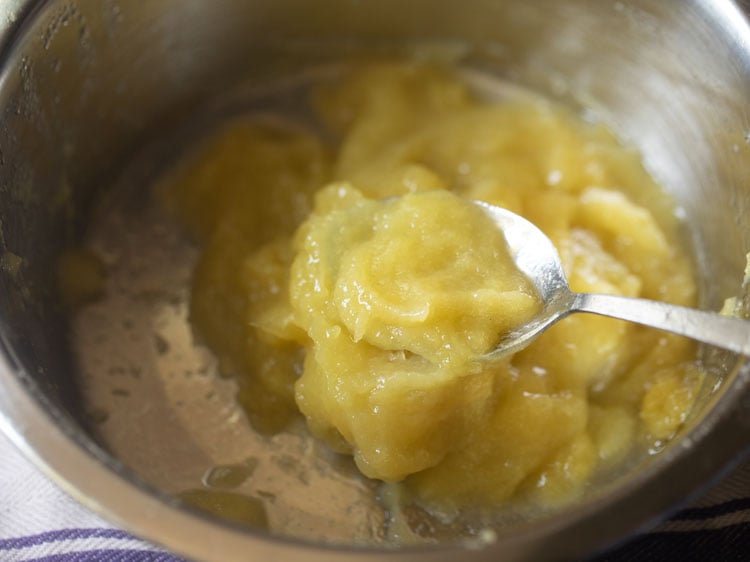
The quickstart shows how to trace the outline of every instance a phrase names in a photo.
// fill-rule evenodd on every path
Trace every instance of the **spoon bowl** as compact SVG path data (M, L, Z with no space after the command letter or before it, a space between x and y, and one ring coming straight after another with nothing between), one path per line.
M492 219L504 235L511 255L517 267L534 285L542 302L541 312L531 321L504 336L489 356L494 359L519 351L527 346L552 325L563 318L575 312L586 312L633 322L684 336L743 355L750 355L750 321L713 312L694 309L651 300L606 294L578 293L571 290L563 269L559 254L552 242L539 228L524 218L508 210L479 201L475 201Z

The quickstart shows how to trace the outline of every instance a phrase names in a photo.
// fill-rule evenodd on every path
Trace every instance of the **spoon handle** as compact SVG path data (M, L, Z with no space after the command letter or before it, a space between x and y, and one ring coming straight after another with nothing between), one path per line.
M660 329L684 336L750 357L750 321L734 317L724 316L717 313L693 309L650 300L603 294L580 293L575 296L572 311L587 312L625 320Z

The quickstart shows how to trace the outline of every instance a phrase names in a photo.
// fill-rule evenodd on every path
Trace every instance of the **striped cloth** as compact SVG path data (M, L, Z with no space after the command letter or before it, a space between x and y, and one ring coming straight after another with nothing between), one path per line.
M136 539L124 531L116 529L78 504L49 481L0 433L0 562L183 562L180 558L174 556L157 547Z
M0 434L0 562L184 562L181 558L135 538L123 531L115 528L77 504L43 476ZM750 460L691 507L681 511L648 534L636 537L623 546L597 558L595 562L660 561L674 558L683 561L699 561L712 560L725 562L750 560Z
M594 562L662 562L666 560L678 560L682 562L746 562L750 561L750 458L737 467L729 477L723 480L690 506L677 512L650 532L633 538L626 544L598 558Z

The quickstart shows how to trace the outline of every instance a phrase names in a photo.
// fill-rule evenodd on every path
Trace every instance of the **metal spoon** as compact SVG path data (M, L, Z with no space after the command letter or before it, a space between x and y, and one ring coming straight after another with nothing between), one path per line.
M554 323L574 312L586 312L626 320L678 334L744 355L750 355L750 321L709 312L643 299L604 294L578 293L572 291L564 274L558 252L548 237L534 225L522 217L510 211L477 201L503 232L516 265L536 287L543 304L541 312L530 322L505 336L489 356L497 357L523 349Z

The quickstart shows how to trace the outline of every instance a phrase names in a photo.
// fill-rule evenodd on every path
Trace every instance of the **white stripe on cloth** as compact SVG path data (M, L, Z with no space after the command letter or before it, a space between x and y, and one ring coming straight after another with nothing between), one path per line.
M88 511L59 489L28 461L21 454L0 432L0 539L40 534L45 532L74 527L79 528L111 528L110 524Z

